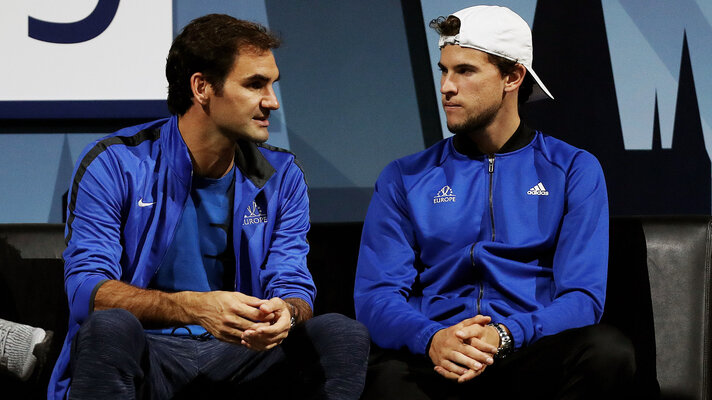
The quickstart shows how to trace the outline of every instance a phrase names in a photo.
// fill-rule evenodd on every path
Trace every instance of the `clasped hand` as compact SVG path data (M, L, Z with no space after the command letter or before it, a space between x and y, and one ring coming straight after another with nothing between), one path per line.
M214 291L204 293L205 298L198 316L199 323L215 337L221 340L241 344L251 349L261 351L270 349L278 345L287 337L290 327L291 314L289 305L283 300L277 297L266 300L250 296L237 292Z
M487 366L493 364L499 341L499 337L495 329L487 325L492 319L487 316L477 315L477 316L464 320L457 324L439 331L433 336L428 354L434 364L434 370L446 378L462 383L467 381L481 374Z

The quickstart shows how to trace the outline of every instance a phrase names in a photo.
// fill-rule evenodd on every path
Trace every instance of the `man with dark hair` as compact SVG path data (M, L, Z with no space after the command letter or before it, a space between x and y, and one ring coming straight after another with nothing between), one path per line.
M268 138L269 114L279 106L273 86L280 76L272 51L280 42L262 26L223 15L208 15L190 22L175 39L167 60L170 118L124 129L90 144L80 157L73 175L66 228L65 285L70 307L70 329L50 381L49 398L212 398L217 396L274 398L285 395L335 399L358 398L363 386L369 343L367 331L360 323L334 313L311 318L315 287L306 265L309 218L307 189L304 176L292 153L263 144Z
M423 151L390 163L379 176L364 225L354 294L357 318L368 327L375 345L364 398L576 398L609 398L623 394L633 376L635 366L631 343L613 327L598 325L605 303L608 244L608 211L606 187L601 167L593 155L529 128L520 121L518 103L529 98L553 97L532 69L532 34L526 22L506 7L476 5L430 23L439 33L442 102L450 131L456 134Z

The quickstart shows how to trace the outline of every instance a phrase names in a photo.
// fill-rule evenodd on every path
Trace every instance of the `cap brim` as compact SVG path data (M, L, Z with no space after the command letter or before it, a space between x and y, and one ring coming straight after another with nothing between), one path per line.
M527 101L528 102L536 101L545 99L549 98L554 99L553 95L550 92L545 86L533 69L530 68L526 71L531 74L535 81L532 92Z

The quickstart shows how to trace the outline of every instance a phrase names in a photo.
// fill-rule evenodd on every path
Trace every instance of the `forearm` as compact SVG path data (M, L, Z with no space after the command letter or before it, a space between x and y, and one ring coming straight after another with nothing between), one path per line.
M169 293L156 290L139 288L117 280L109 280L102 284L96 293L94 300L94 311L116 308L121 308L133 313L146 327L157 327L194 324L198 323L195 310L201 303L199 299L201 292L185 292ZM203 303L203 307L208 306Z
M303 322L313 317L313 313L312 309L306 301L300 298L285 298L284 301L293 306L291 311L293 311L297 323Z
M600 318L602 307L587 295L581 292L571 292L558 298L550 305L530 313L523 313L513 314L497 322L504 324L510 332L516 348L529 345L545 336L550 336L569 329L585 326L597 323Z
M412 353L424 355L427 353L427 345L434 334L438 331L447 327L439 322L431 320L396 295L380 292L357 291L355 298L355 308L357 320L365 325L368 329L374 342L380 347L387 349L400 349L406 346Z

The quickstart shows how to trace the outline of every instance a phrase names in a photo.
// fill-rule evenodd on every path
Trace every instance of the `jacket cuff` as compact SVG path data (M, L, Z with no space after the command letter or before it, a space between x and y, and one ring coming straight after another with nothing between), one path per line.
M447 327L437 322L432 322L423 329L415 336L415 340L411 342L408 346L412 353L416 354L425 355L427 356L426 352L428 349L428 345L436 332Z
M94 299L99 287L109 280L103 276L93 276L86 279L76 290L74 298L71 303L72 305L72 314L75 320L80 324L85 321L94 309Z

